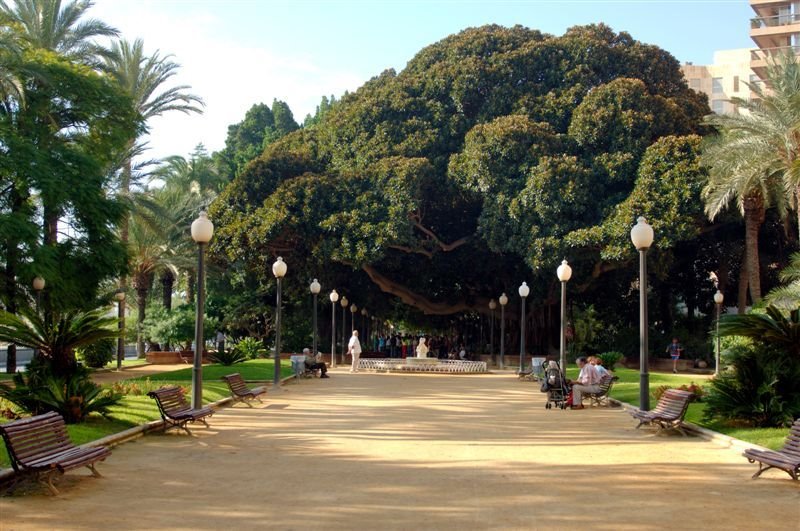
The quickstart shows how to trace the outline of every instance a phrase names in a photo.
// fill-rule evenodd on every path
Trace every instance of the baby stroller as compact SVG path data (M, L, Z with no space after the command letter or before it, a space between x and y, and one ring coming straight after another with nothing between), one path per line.
M565 409L567 406L567 398L569 391L566 385L565 379L557 362L553 360L550 360L544 372L544 377L542 383L541 391L547 393L546 409L550 409L554 406L557 408Z

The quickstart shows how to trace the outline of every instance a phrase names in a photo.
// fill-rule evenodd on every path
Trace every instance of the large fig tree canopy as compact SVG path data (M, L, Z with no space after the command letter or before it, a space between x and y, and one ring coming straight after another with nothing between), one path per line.
M600 25L576 27L557 37L522 27L489 26L462 31L420 51L399 74L389 69L334 105L316 125L296 131L271 145L227 187L211 209L218 228L212 248L218 258L268 278L270 262L280 254L298 271L322 273L333 264L357 271L381 290L428 314L447 314L485 306L489 296L512 290L523 278L534 287L533 296L543 296L562 257L568 257L584 287L635 254L627 235L637 215L646 215L658 233L658 245L664 249L695 236L702 221L699 193L702 177L696 156L700 118L709 111L704 98L687 87L676 60L667 52Z

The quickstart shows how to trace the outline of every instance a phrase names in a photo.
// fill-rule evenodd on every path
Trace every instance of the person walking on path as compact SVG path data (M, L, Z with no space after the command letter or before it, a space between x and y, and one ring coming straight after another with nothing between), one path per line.
M352 362L350 372L352 373L358 371L358 362L362 351L360 342L358 336L358 331L353 329L352 335L349 341L348 346L348 352L352 358Z
M673 362L673 373L677 374L677 363L680 358L682 353L684 349L680 344L678 338L673 338L671 343L667 347L666 351L670 356Z

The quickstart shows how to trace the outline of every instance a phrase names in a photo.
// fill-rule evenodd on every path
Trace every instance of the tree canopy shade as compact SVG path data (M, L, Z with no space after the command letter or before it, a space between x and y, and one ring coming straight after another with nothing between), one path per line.
M701 118L709 111L703 97L687 88L675 59L662 49L637 42L625 33L617 34L604 25L576 27L557 37L522 27L488 26L466 30L421 50L400 74L387 70L329 108L312 127L296 131L271 144L234 179L211 208L217 229L211 251L223 262L239 264L268 279L268 263L280 253L299 274L331 270L330 262L362 272L381 290L428 314L447 314L470 309L486 310L489 297L529 279L535 296L545 297L562 257L568 256L578 279L592 279L636 255L627 235L637 215L646 215L658 233L657 245L665 249L696 235L703 219L699 195L704 179L697 158ZM546 282L531 283L531 271Z

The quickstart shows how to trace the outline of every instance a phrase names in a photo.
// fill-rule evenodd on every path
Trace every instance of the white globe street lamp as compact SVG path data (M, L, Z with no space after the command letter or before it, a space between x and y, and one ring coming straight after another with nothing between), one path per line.
M520 329L521 333L520 342L520 365L518 374L524 374L525 344L526 340L525 331L525 321L526 299L530 292L530 289L524 281L518 289L519 296L521 297L521 314Z
M654 239L654 229L649 225L644 217L638 217L636 225L632 228L630 233L632 242L639 252L640 258L640 277L639 281L640 293L640 395L639 406L642 411L649 411L649 363L647 290L647 269L646 254Z
M276 325L275 346L274 361L273 384L273 389L277 391L280 387L280 366L281 344L281 326L282 304L282 280L287 271L287 264L283 261L282 257L278 257L272 266L273 275L275 276L277 284L276 307Z
M317 303L318 295L321 289L321 285L316 278L311 283L309 288L313 296L313 328L312 351L315 357L318 351L317 336L318 332L317 321Z
M713 297L716 307L717 318L716 319L716 349L715 372L715 376L718 376L720 372L721 362L721 349L719 331L719 327L721 308L724 301L724 294L719 290L717 290Z
M566 288L566 284L571 279L572 273L572 269L565 258L557 269L557 276L561 284L561 315L560 338L560 359L561 369L565 375L566 373Z
M205 294L205 248L213 236L214 224L209 220L205 211L201 211L198 217L192 222L190 230L192 239L198 244L197 294L195 338L195 345L193 357L192 409L202 408L202 366L204 339L203 329Z
M339 295L335 289L330 293L329 298L332 304L332 318L331 337L332 341L331 346L331 364L332 368L336 368L336 304L339 299Z
M506 294L502 293L498 300L501 307L501 321L500 344L500 356L499 367L501 370L504 369L504 358L505 336L505 306L507 305L509 300Z

